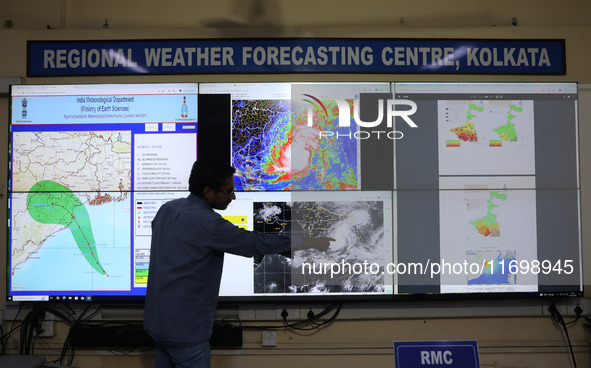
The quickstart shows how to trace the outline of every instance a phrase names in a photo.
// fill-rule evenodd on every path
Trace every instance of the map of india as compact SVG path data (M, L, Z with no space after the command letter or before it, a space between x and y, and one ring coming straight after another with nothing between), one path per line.
M68 183L68 188L73 191L131 191L131 133L127 131L73 131L71 132L15 132L14 142L21 142L14 145L13 150L13 191L27 191L41 180L52 180L58 183Z
M50 287L40 275L48 273L64 279L64 285L72 290L129 289L130 242L129 235L131 225L129 216L131 184L131 131L70 131L66 132L15 132L13 151L12 202L10 238L12 243L10 266L14 290L46 290Z

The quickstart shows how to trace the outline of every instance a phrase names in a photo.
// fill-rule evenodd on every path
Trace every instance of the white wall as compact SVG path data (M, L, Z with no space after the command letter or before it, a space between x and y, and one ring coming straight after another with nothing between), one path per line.
M591 148L584 143L591 140L591 69L588 62L591 58L588 1L577 1L570 4L545 1L536 4L550 8L528 19L531 2L503 2L509 11L500 11L503 7L464 13L461 8L453 13L468 18L481 15L480 21L467 27L446 27L435 19L444 19L453 8L447 1L430 23L439 27L411 27L413 17L419 25L420 10L408 10L407 26L399 26L396 12L387 1L349 2L307 2L308 7L296 8L296 2L248 2L250 6L264 4L275 9L273 13L262 18L252 15L252 22L272 22L270 27L244 28L215 28L204 26L208 21L225 20L248 21L247 14L236 12L241 6L227 0L205 7L198 13L180 12L179 28L169 28L178 12L170 12L168 4L150 12L148 3L129 5L114 1L102 1L81 9L74 1L23 1L1 13L5 19L15 18L15 28L0 30L1 53L0 76L26 76L26 40L76 40L236 37L283 37L476 38L522 39L527 38L558 38L566 40L567 72L564 76L452 75L337 74L325 75L202 75L28 78L27 83L130 82L190 81L195 82L234 81L509 81L551 82L568 81L581 83L580 128L584 258L586 290L591 291L591 246L586 230L591 224ZM283 331L278 334L278 348L262 348L260 332L246 331L244 350L214 352L214 367L255 366L280 365L284 367L317 366L393 366L392 340L417 340L476 339L479 343L482 367L569 367L570 360L561 328L550 320L542 302L503 302L497 303L446 303L345 305L341 318L332 326L308 337ZM78 351L74 365L86 367L147 367L153 364L150 353L125 356L104 351ZM579 322L569 329L576 351L579 366L588 366L590 350L583 324ZM67 325L57 324L57 337L45 341L37 351L54 357L61 347L67 332ZM274 311L275 306L242 305L225 310L227 316L248 318L258 309ZM553 26L508 26L512 8L521 15L522 22L560 24ZM8 100L0 96L0 133L8 130ZM0 172L7 173L7 136L0 134ZM6 179L0 175L0 208L6 207ZM0 226L0 254L6 252L6 229ZM175 4L179 9L193 9L194 2L182 1ZM103 21L106 16L112 25L110 29L90 26ZM278 323L253 318L245 324ZM569 26L565 19L555 20L563 12L573 19ZM13 315L15 309L0 302L0 308ZM354 8L359 4L365 5L352 14L340 8ZM132 29L139 25L144 26L151 18L155 27ZM0 276L0 294L4 294L5 276ZM141 311L131 311L130 319L141 318ZM0 211L0 223L7 223L6 211ZM0 269L5 269L5 258L0 256ZM428 8L444 2L426 2ZM44 23L59 29L44 30ZM498 23L496 27L485 25L492 21ZM118 26L126 20L126 28ZM11 342L11 353L16 353ZM461 21L450 19L450 23Z

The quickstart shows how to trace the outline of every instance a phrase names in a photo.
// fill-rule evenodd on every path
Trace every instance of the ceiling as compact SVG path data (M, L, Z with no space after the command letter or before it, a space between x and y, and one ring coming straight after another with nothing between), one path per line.
M493 1L471 0L413 0L367 0L363 1L313 0L220 0L213 1L195 0L173 0L169 1L143 0L43 0L0 0L0 12L4 28L21 29L98 29L103 28L120 29L189 28L199 29L208 28L238 29L243 28L262 28L275 29L280 36L282 29L348 27L473 27L518 26L535 27L558 26L591 26L591 0L571 0L565 1L545 0Z

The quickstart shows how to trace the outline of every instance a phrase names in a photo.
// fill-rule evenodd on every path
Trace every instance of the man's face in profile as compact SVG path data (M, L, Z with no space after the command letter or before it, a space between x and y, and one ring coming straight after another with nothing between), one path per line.
M234 190L234 175L224 180L223 184L218 190L214 191L213 195L210 202L211 207L218 210L225 210L235 197Z

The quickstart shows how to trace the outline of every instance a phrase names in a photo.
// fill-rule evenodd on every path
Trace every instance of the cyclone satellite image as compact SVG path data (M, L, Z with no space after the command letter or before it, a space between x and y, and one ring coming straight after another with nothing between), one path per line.
M379 293L384 292L384 257L386 246L384 240L384 213L383 201L295 201L291 203L281 202L255 203L254 209L255 229L264 233L282 233L289 234L293 237L330 237L334 239L329 249L325 253L314 249L296 250L290 258L279 255L269 255L255 259L254 284L255 293L336 293L343 292L352 293L356 292ZM375 273L363 273L349 272L333 275L322 272L303 272L306 263L313 270L321 270L325 264L345 262L351 264L375 263L379 265L379 271Z
M272 190L336 190L359 189L358 166L358 147L355 139L319 139L320 129L336 131L343 136L351 135L352 127L336 127L339 113L337 104L326 101L327 111L325 116L315 111L315 120L318 124L314 127L308 127L305 122L306 108L293 112L290 100L234 100L232 108L232 162L236 169L235 182L237 190L251 191Z

